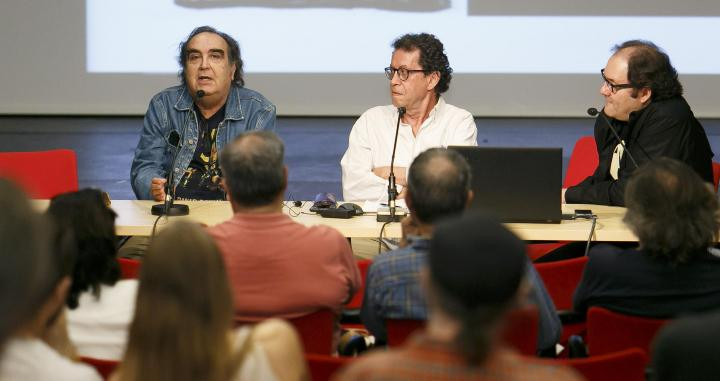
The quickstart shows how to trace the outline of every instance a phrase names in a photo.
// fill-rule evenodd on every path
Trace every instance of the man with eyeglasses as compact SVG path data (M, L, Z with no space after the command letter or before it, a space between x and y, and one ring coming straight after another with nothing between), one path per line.
M399 115L398 108L403 107L407 110L401 119L397 141L394 170L400 193L398 197L403 199L407 168L414 158L426 149L451 145L477 145L477 129L472 115L467 111L446 103L440 94L448 90L452 71L442 43L433 34L405 34L393 42L393 52L390 66L384 70L390 82L391 105L374 107L363 113L354 125L349 137L348 148L341 161L343 190L343 199L349 201L387 201L387 186L397 120Z
M568 188L564 193L564 201L571 203L583 203L625 206L624 191L629 178L638 167L659 157L669 157L683 162L690 166L706 181L713 182L712 161L713 154L703 127L696 118L682 95L683 89L678 79L678 75L667 54L652 42L639 40L630 40L614 47L614 52L601 72L603 82L599 91L605 97L605 106L596 120L594 134L600 161L594 173L576 186ZM622 146L607 124L612 124L626 147Z

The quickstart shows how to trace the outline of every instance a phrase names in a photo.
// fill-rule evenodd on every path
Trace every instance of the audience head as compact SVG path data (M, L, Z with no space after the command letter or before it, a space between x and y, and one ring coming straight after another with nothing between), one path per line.
M429 273L427 297L431 320L435 309L458 322L461 327L455 338L455 345L470 364L480 364L491 350L497 326L504 315L519 300L527 262L524 243L494 219L477 213L468 213L459 218L445 221L437 225L430 246L428 261Z
M224 185L231 202L242 207L255 207L268 205L282 197L287 184L287 173L284 163L284 145L277 135L268 131L253 131L239 135L222 150L219 161L224 177Z
M79 191L61 194L51 200L47 213L55 223L58 229L72 235L77 254L72 275L72 283L67 300L68 307L72 309L77 307L80 294L89 290L97 297L100 297L101 284L113 286L120 277L120 270L116 257L116 250L117 238L115 234L115 225L116 213L107 205L102 191L95 189L84 189Z
M62 311L69 286L74 252L69 244L69 236L57 233L48 219L35 212L22 191L8 180L0 179L0 206L5 214L0 221L0 244L2 248L2 266L0 266L0 296L3 318L0 324L0 344L15 332L27 335L40 336L52 324Z
M472 197L471 184L471 174L469 166L464 158L457 152L443 148L431 148L418 155L413 161L408 171L408 179L406 200L415 218L422 223L430 224L442 218L461 213L465 208Z
M711 185L703 181L697 173L685 164L669 158L658 158L638 169L629 180L625 193L627 212L624 218L625 222L638 238L641 248L651 256L675 264L688 262L701 253L716 240L718 229L718 202Z
M184 379L191 380L227 380L234 373L232 352L229 335L233 314L231 292L222 258L214 242L200 225L181 221L169 226L152 241L142 265L134 319L130 327L128 345L120 370L122 380L137 380L141 379L166 380Z

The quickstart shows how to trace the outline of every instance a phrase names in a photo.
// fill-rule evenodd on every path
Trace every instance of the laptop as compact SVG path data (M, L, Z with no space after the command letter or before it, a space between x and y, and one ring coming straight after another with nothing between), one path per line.
M458 152L467 160L471 168L474 197L471 208L481 209L494 215L503 222L556 223L560 223L562 218L561 199L562 177L562 148L502 148L459 146L447 147Z

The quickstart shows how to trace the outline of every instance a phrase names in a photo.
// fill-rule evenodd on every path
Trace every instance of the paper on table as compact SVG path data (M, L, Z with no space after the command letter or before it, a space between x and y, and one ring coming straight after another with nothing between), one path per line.
M381 203L374 201L365 201L365 202L362 207L363 211L373 213L377 212L378 208L383 208L381 207L387 208L387 203ZM401 207L405 209L407 209L404 199L401 199L396 201L396 205L397 207Z

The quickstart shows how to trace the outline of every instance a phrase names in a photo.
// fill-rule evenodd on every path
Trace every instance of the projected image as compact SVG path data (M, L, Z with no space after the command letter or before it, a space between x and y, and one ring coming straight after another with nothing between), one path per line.
M570 2L566 0L511 0L503 2L484 0L468 0L468 15L511 15L536 16L540 15L549 16L562 16L570 15L579 16L716 16L720 15L720 2L703 0L688 0L684 1L670 0L604 0L600 2L592 0L574 0Z
M344 9L353 8L370 8L414 12L431 12L449 8L450 4L450 0L357 0L353 1L347 0L175 0L175 3L181 6L196 8L223 7L232 7L236 6L253 7L286 8L340 8Z
M653 41L666 50L681 74L720 74L720 50L707 47L720 45L720 17L656 17L658 9L671 10L677 14L700 13L707 15L719 14L720 2L705 2L692 7L687 2L674 6L667 0L639 0L633 1L609 0L598 6L589 0L309 0L185 0L163 1L128 0L86 0L87 35L87 71L93 73L177 73L178 44L197 26L210 25L231 35L239 41L247 73L373 73L381 77L390 60L392 40L406 33L428 32L435 35L442 41L455 73L504 74L596 74L609 57L611 47L623 41L640 38ZM641 8L646 12L636 16L590 16L611 8L618 14L629 14ZM667 4L666 8L647 6L650 2ZM568 3L578 4L568 16Z

